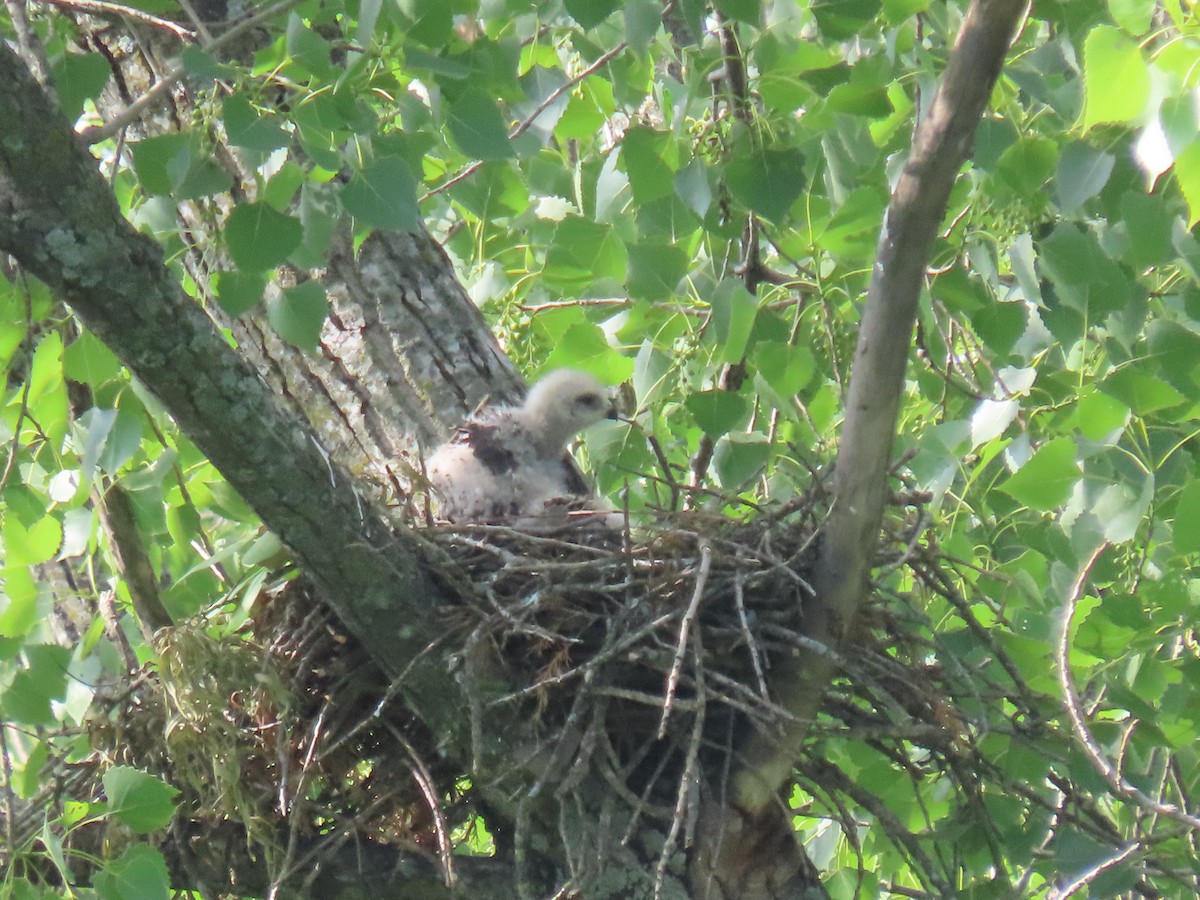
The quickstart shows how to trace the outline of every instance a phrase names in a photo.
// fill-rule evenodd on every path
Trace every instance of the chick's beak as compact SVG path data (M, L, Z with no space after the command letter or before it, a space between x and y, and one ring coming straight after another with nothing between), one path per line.
M608 408L605 414L605 418L609 420L617 420L620 416L619 410L617 406L617 402L615 398L610 400Z

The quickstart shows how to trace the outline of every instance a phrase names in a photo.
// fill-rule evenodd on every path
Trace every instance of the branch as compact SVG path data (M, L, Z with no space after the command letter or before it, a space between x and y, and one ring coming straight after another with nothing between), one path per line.
M928 113L915 130L912 152L894 190L883 226L857 344L835 477L835 500L822 538L822 552L813 577L817 596L804 610L805 628L813 639L836 648L864 596L881 525L892 446L921 286L933 238L944 216L949 197L1026 6L1026 0L973 0ZM791 771L794 756L834 669L827 657L801 653L790 668L777 673L771 693L796 716L781 735L753 734L745 748L744 764L736 780L736 798L745 808L760 809L770 802Z
M429 572L419 540L407 532L394 533L333 462L310 430L282 410L255 370L225 341L202 310L180 288L162 262L162 248L129 226L90 156L11 50L0 44L0 117L7 137L0 145L0 247L50 287L162 401L181 427L295 555L343 621L390 677L406 676L400 691L437 734L455 735L461 691L441 656L428 650L441 633L438 611L453 595Z
M1100 556L1110 545L1105 541L1093 553L1081 569L1063 605L1062 620L1055 658L1058 679L1064 705L1071 723L1075 739L1090 762L1116 796L1136 804L1150 813L1161 815L1194 830L1200 830L1200 818L1172 804L1166 804L1147 794L1126 780L1115 765L1105 757L1102 749L1089 729L1081 707L1080 701L1071 679L1069 660L1069 637L1071 624L1078 601L1081 596L1089 574Z
M178 64L163 76L162 80L128 106L117 116L101 125L82 129L79 137L87 144L95 144L112 137L139 118L142 113L159 102L188 71L183 64ZM204 47L205 51L211 51L299 4L302 0L281 0L263 10L240 21Z
M136 522L133 505L129 495L120 484L114 482L102 493L101 518L110 536L119 561L120 569L130 595L139 626L147 640L152 640L156 630L175 624L161 599L153 569Z

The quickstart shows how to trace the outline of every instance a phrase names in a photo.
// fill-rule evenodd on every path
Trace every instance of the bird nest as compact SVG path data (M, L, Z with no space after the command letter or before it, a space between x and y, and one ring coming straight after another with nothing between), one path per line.
M956 777L962 756L978 753L972 736L995 726L1016 734L1037 701L960 591L965 582L927 536L921 495L893 498L873 597L851 629L852 655L819 646L805 632L805 609L813 595L808 579L827 498L814 493L776 510L758 510L743 521L701 512L672 514L641 533L585 521L531 531L493 525L436 525L419 529L459 585L463 600L442 612L468 701L462 712L475 762L496 720L519 721L519 760L489 787L529 797L554 795L565 806L603 789L628 834L647 824L670 836L659 850L659 875L688 836L694 786L728 773L736 738L754 728L769 732L791 715L771 694L772 672L800 651L829 654L840 670L799 763L793 807L841 821L848 841L856 841L855 809L870 811L922 869L921 853L909 832L817 749L823 736L855 737L910 778ZM185 790L187 815L196 821L234 820L262 847L269 880L276 883L364 842L419 850L445 872L453 866L452 851L493 852L486 804L465 777L473 759L451 759L327 610L314 602L303 582L288 581L254 609L251 640L212 639L201 629L180 628L164 638L162 675L146 678L112 716L113 742L128 761L162 771ZM1001 663L969 671L957 661L973 654ZM957 641L950 663L941 654L943 633ZM563 841L595 841L564 829ZM132 747L159 747L132 758Z

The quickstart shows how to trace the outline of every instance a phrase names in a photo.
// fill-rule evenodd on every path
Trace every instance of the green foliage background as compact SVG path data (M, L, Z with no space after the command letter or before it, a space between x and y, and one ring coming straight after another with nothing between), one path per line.
M888 195L966 8L953 0L849 0L831 3L679 0L545 0L308 0L271 20L271 42L238 61L196 45L181 57L201 104L187 131L98 149L126 213L179 260L173 207L187 201L207 210L237 268L218 276L217 299L230 316L254 311L276 266L321 267L336 220L351 216L358 233L426 224L454 256L464 284L527 375L569 364L631 389L636 424L610 423L589 431L582 454L604 493L636 512L672 505L670 482L687 483L707 442L713 456L698 484L755 503L792 497L834 453L858 320ZM1177 805L1200 793L1200 668L1195 631L1200 514L1196 419L1200 395L1200 113L1200 20L1184 0L1036 1L1013 50L943 224L922 303L897 440L909 485L933 493L931 541L959 560L958 576L1030 687L1061 700L1052 659L1063 604L1081 567L1105 543L1074 617L1069 663L1102 748L1139 789ZM49 594L35 579L35 565L73 559L83 591L129 599L97 522L94 497L113 480L129 490L173 616L204 615L215 632L234 632L270 579L277 546L147 393L38 284L0 282L0 361L4 362L0 678L6 789L20 799L36 795L46 761L90 754L86 725L93 687L123 667L98 617L66 648L47 629ZM1113 849L1004 795L985 795L987 821L944 792L941 780L902 777L850 740L830 740L827 754L942 858L964 896L992 896L996 861L1032 896L1105 863ZM1006 750L1010 734L977 734L988 755L1053 810L1063 777L1088 789L1086 814L1131 853L1088 884L1092 896L1117 896L1150 873L1164 896L1197 895L1196 833L1113 794L1074 745L1064 721L1060 740L1039 754ZM875 896L888 884L916 887L905 851L872 832L873 813L853 811L868 827L855 836L815 817L796 820L835 897ZM46 42L62 109L86 120L109 72L101 59L76 49L69 20L40 8L33 24ZM327 306L322 290L311 282L283 292L264 312L287 342L315 347ZM166 896L166 872L152 848L136 846L106 865L97 895L123 897L122 878L140 880L145 896ZM85 816L114 814L137 832L162 826L160 791L145 784L147 807L78 809L47 824L42 852ZM224 215L216 199L232 182L211 151L222 134L257 179L257 194ZM750 89L741 101L725 89L721 22L738 32ZM89 387L95 407L72 419L68 383ZM14 867L0 892L36 896ZM768 273L751 295L743 274L756 260ZM155 654L131 624L128 635L143 662ZM167 0L137 0L132 7L166 15ZM925 611L934 628L948 612L933 604Z

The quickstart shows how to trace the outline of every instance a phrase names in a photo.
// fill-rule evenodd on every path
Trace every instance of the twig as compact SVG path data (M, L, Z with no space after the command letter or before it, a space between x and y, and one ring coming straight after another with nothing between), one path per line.
M1047 895L1048 900L1064 900L1092 882L1101 874L1129 857L1141 845L1136 840L1121 848L1117 852L1081 873L1061 888L1051 890Z
M17 46L21 57L29 68L36 81L43 86L47 85L50 71L43 44L30 26L26 12L26 0L4 0L17 40ZM56 103L55 95L51 94L52 101Z
M679 778L676 800L670 827L656 865L654 891L654 900L660 900L670 858L678 845L680 828L688 817L689 806L688 799L695 791L695 772L703 736L706 698L703 677L697 679L697 700L700 706L693 718L693 728L688 743L685 764ZM703 665L701 647L697 636L693 648L697 670ZM660 728L660 740L666 720L666 710L664 710L663 724ZM696 805L692 803L693 817Z
M161 100L187 72L186 67L181 64L171 69L155 86L139 97L119 114L104 124L86 128L78 134L86 144L96 144L111 137L132 123L147 109ZM281 0L261 12L242 20L214 39L204 49L211 50L221 46L269 19L298 5L303 0Z
M734 591L735 607L738 614L740 628L745 637L752 664L762 698L769 701L769 694L756 640L751 632L745 606L744 591L745 575L740 567L735 573L734 584Z
M1191 829L1200 830L1200 818L1175 805L1164 803L1148 795L1124 778L1108 759L1090 731L1080 705L1080 701L1071 678L1069 663L1070 628L1077 605L1091 571L1098 559L1111 546L1104 541L1096 549L1081 569L1063 605L1061 626L1055 658L1058 679L1064 706L1072 724L1072 730L1077 742L1095 769L1118 797L1134 803L1152 813L1166 817Z
M449 827L439 798L438 789L430 770L410 741L390 722L385 722L385 727L404 748L413 766L411 773L419 788L433 818L439 858L442 867L443 881L446 887L453 890L458 880L454 865L453 852L449 839Z
M17 852L17 846L15 840L15 819L16 815L15 794L12 784L12 764L7 737L8 722L0 718L0 765L3 775L4 824L7 853L0 856L0 860L7 866L11 866L13 857Z
M182 41L196 41L197 33L176 22L136 8L102 0L46 0L52 5L68 10L85 14L105 16L115 16L129 19L169 31Z
M665 735L672 705L687 647L688 638L691 625L696 619L703 596L711 565L712 556L710 544L703 538L700 545L701 556L693 593L688 607L681 621L677 645L672 665L667 679L663 702L663 710L657 737L661 740Z

